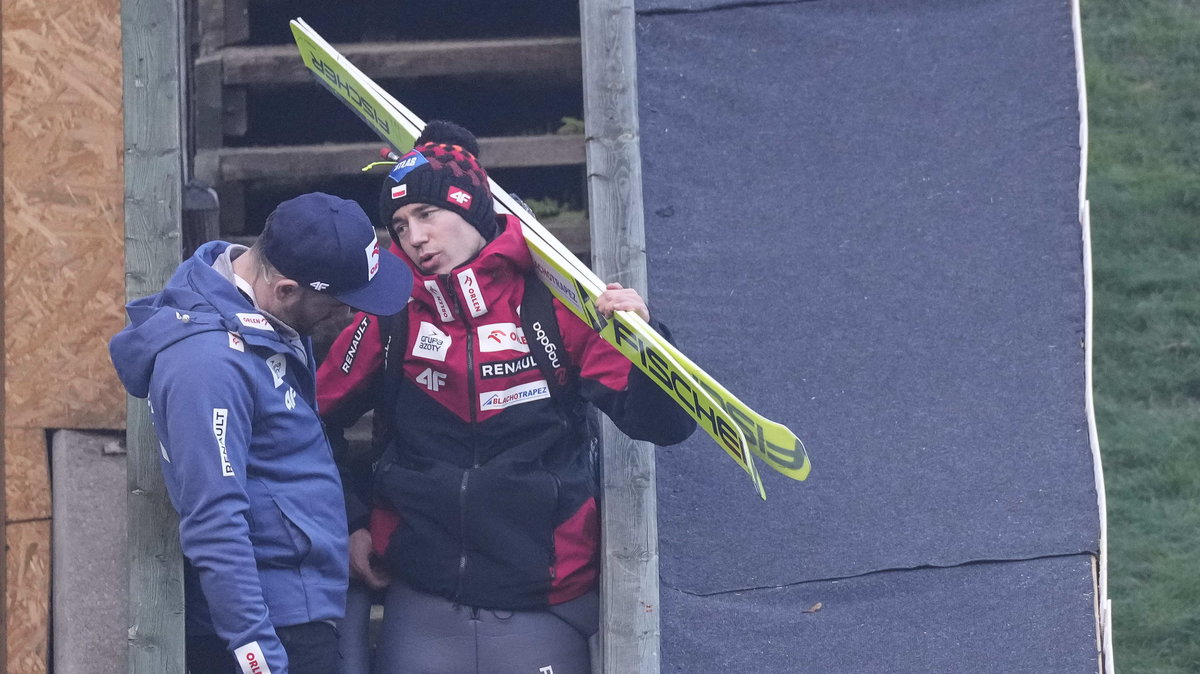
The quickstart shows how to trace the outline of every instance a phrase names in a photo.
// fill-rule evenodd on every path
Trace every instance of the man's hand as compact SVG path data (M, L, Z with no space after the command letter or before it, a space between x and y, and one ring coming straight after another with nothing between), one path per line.
M374 567L371 562L372 556L372 549L371 536L368 529L362 528L351 533L349 539L349 551L350 573L351 577L359 579L372 589L377 590L386 587L390 582L390 578L386 571Z
M611 318L613 312L617 310L636 312L644 321L649 321L649 313L646 303L635 289L625 288L618 283L608 283L605 291L598 296L595 304L598 311L607 318Z

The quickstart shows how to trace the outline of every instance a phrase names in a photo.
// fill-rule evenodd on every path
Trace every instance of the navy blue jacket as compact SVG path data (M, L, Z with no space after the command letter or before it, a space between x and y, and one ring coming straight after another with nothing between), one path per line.
M180 516L181 545L208 605L188 601L189 620L207 620L241 661L262 657L273 674L286 674L288 661L273 627L342 618L348 579L347 528L340 478L316 408L314 363L310 340L288 342L212 264L230 244L212 241L179 267L162 292L130 303L126 309L132 323L112 339L109 349L120 379L131 395L149 398L167 490Z

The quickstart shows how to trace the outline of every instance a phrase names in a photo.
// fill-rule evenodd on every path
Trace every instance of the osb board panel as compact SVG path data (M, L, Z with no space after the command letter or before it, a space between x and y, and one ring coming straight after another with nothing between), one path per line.
M45 432L41 429L20 429L9 427L4 431L5 453L5 478L4 491L6 502L6 517L9 522L50 518L52 514L51 504L50 469Z
M51 524L49 520L34 521L8 524L6 530L8 551L6 561L7 673L40 674L48 671L49 612L50 608Z
M17 428L118 428L124 426L125 400L108 358L106 340L123 325L123 252L122 95L119 0L3 0L3 96L5 279L6 424Z

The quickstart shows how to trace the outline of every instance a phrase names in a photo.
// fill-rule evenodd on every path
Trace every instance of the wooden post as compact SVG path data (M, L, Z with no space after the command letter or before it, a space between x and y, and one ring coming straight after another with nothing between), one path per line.
M0 552L4 552L0 557L0 598L3 598L5 608L0 611L0 663L8 663L8 617L7 558L8 542L6 497L7 487L5 466L7 466L5 442L0 441ZM7 430L6 407L7 401L5 392L7 380L6 367L7 358L5 320L6 292L0 292L0 434ZM4 150L6 146L3 130L0 126L0 280L6 279L5 233L7 224L4 220L4 187L5 181L4 166ZM3 95L0 95L0 120L4 119ZM0 34L4 29L3 15L0 11ZM3 72L3 57L0 49L0 72Z
M602 280L618 282L647 295L642 194L636 90L636 65L633 3L614 0L581 0L584 109L593 269ZM603 460L602 501L603 562L601 586L601 668L606 674L659 673L659 590L655 468L652 444L632 441L605 419L602 431Z
M125 157L125 258L127 298L133 299L160 290L180 261L182 191L185 180L183 1L123 0L121 4ZM128 464L129 606L129 672L184 672L182 567L177 518L167 497L158 462L158 442L151 427L147 402L130 398L127 419Z

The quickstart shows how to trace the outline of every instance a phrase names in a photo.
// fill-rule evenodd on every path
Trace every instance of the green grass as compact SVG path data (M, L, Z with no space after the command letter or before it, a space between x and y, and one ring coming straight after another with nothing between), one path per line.
M1108 499L1110 595L1114 606L1114 647L1118 672L1200 673L1200 457L1200 3L1195 0L1082 0L1090 127L1089 197L1091 201L1095 289L1095 396Z

